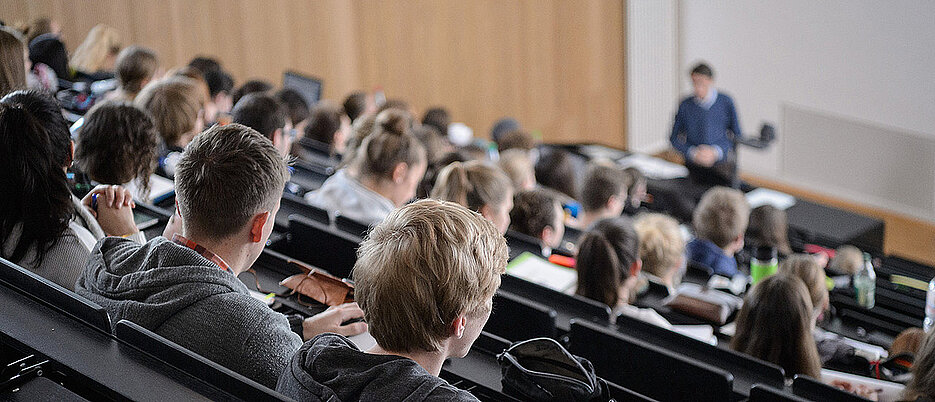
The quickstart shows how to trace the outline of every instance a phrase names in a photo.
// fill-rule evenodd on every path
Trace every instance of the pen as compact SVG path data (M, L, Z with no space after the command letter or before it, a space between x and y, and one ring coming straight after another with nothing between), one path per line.
M91 206L92 210L97 211L98 202L97 204L98 198L98 194L94 193L96 194L92 194L91 202Z

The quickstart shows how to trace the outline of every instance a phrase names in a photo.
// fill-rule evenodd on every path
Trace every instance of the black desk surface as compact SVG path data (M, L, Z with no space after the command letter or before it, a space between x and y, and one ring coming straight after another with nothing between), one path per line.
M83 398L59 384L46 377L38 377L12 390L8 390L0 393L0 400L7 401L86 401L87 399Z
M794 230L808 242L829 247L836 247L847 244L851 244L865 251L873 253L883 253L883 247L885 224L881 219L874 218L797 198L796 204L787 209L788 223L790 229Z
M228 395L115 339L110 335L96 330L32 299L4 285L0 285L0 322L0 341L17 348L25 348L37 351L59 365L67 368L85 380L89 387L113 399L148 400L191 400L230 399Z

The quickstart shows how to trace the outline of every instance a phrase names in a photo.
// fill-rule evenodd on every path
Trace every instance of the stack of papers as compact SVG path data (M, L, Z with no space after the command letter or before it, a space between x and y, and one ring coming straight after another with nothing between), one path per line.
M765 188L758 188L746 194L746 198L752 209L764 205L770 205L781 210L785 210L792 206L796 203L794 196Z
M577 283L577 272L573 269L553 264L542 258L528 252L524 252L508 264L507 269L507 273L525 280L565 293L569 293L574 291Z
M687 177L688 173L688 169L684 166L666 161L665 160L642 154L632 154L632 155L619 159L618 162L622 167L633 167L637 169L647 177L651 179L661 179L659 180Z

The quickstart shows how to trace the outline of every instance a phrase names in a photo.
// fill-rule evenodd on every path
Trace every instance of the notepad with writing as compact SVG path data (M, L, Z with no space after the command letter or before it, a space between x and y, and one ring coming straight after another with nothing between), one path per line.
M536 283L561 292L567 293L574 290L577 282L577 272L573 269L553 264L548 261L529 252L525 252L511 261L507 267L507 273L534 283Z

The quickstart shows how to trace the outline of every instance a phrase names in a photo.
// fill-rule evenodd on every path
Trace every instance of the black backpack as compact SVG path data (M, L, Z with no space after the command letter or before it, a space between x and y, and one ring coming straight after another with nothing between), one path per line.
M497 359L501 368L503 389L507 393L526 400L547 401L611 401L607 382L596 375L592 363L586 359L572 355L555 340L548 338L537 338L515 343L498 355Z

